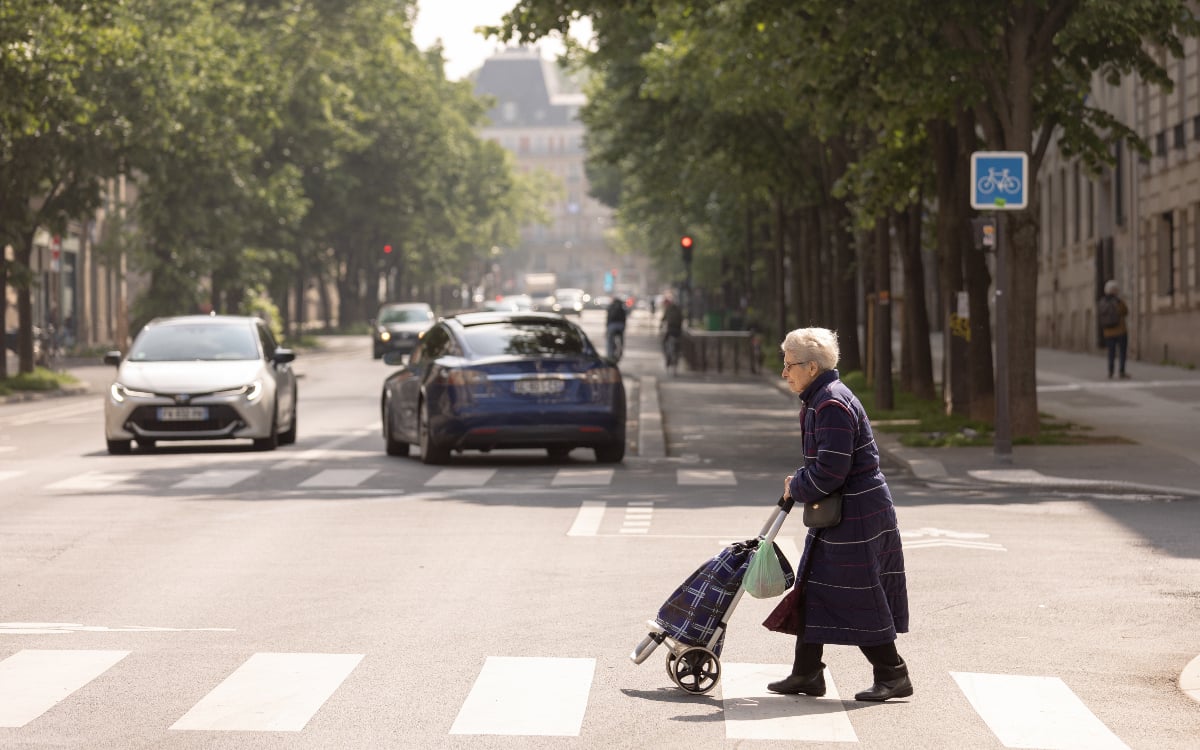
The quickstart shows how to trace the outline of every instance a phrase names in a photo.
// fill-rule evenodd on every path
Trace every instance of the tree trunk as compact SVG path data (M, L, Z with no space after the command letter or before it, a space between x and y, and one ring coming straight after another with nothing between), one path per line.
M925 273L922 252L922 235L923 201L919 198L897 217L903 221L901 236L904 269L905 319L902 324L907 332L907 352L904 356L908 364L908 377L907 390L919 398L932 401L937 397L933 381L929 318L925 297Z
M833 197L830 188L832 181L840 178L844 174L849 156L845 142L840 138L835 138L831 143L825 193L828 197L830 217L829 235L832 239L833 260L832 265L833 277L829 286L834 297L834 324L838 332L842 366L847 371L862 370L864 366L858 332L858 289L855 270L857 243L853 242L851 216L844 199Z
M959 292L965 292L963 281L963 251L972 252L971 244L963 244L964 237L969 238L970 230L966 220L969 190L969 167L963 142L956 124L940 120L929 123L936 174L938 208L936 229L939 255L939 282L942 297L943 341L943 361L942 378L945 413L952 415L967 415L969 405L969 392L967 379L968 319L959 317L958 300ZM965 112L960 112L958 120L969 119Z
M8 378L7 363L7 329L5 323L7 319L8 291L8 266L7 257L0 243L0 336L4 336L4 343L0 347L0 379Z
M18 318L18 339L17 344L18 374L32 373L35 367L31 292L32 280L32 256L34 237L34 230L30 230L24 237L20 238L19 244L14 249L14 263L17 269L25 269L28 274L28 280L19 280L16 285L17 297L16 303Z
M892 371L891 276L889 222L886 217L877 222L875 230L875 256L874 260L875 300L876 310L874 324L874 394L875 408L879 410L891 410L894 406Z
M780 340L789 332L787 314L787 301L785 297L785 274L784 211L782 199L777 193L774 197L774 232L775 247L774 259L775 271L773 275L775 281L773 290L776 306L777 322Z

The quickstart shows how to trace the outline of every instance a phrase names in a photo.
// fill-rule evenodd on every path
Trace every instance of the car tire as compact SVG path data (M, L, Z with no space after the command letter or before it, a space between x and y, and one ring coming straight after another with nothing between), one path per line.
M117 455L125 455L131 452L131 440L107 440L107 449L110 454Z
M289 429L278 435L278 445L291 445L295 443L297 438L298 418L298 409L296 397L296 393L294 391L292 400L293 406L291 423Z
M386 453L390 456L404 457L410 455L410 447L409 443L395 439L392 433L390 414L385 406L383 416L383 425Z
M621 440L602 446L596 446L594 450L597 463L619 463L623 460L625 452L625 441Z
M269 435L263 438L257 438L253 440L253 449L259 451L271 451L276 449L279 444L279 436L277 430L277 413L272 420Z
M418 432L420 440L421 456L422 462L429 465L436 465L445 463L449 457L449 451L435 444L429 429L429 419L427 403L423 398L419 407L419 417Z

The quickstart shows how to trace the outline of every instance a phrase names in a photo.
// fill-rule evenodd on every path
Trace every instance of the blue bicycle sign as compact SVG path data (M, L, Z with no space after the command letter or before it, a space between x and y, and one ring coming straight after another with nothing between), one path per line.
M1027 155L1022 152L974 152L971 158L971 204L973 208L985 210L1019 210L1027 207L1028 197L1026 186L1028 167Z

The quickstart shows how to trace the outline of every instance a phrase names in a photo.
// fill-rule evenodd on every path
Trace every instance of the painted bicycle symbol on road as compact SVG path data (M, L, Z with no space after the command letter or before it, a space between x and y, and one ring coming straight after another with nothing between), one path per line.
M1011 194L1018 194L1021 189L1021 182L1016 176L1009 174L1009 168L999 169L989 167L988 174L978 180L977 187L981 193L988 193L999 192Z

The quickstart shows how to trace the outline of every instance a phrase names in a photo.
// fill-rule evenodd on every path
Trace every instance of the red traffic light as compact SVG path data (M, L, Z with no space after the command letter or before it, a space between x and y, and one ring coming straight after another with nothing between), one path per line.
M680 243L681 247L686 249L693 247L693 241L692 237L686 235L681 238Z
M384 254L388 254L392 253L393 247L389 244L387 244L383 246L383 250Z

